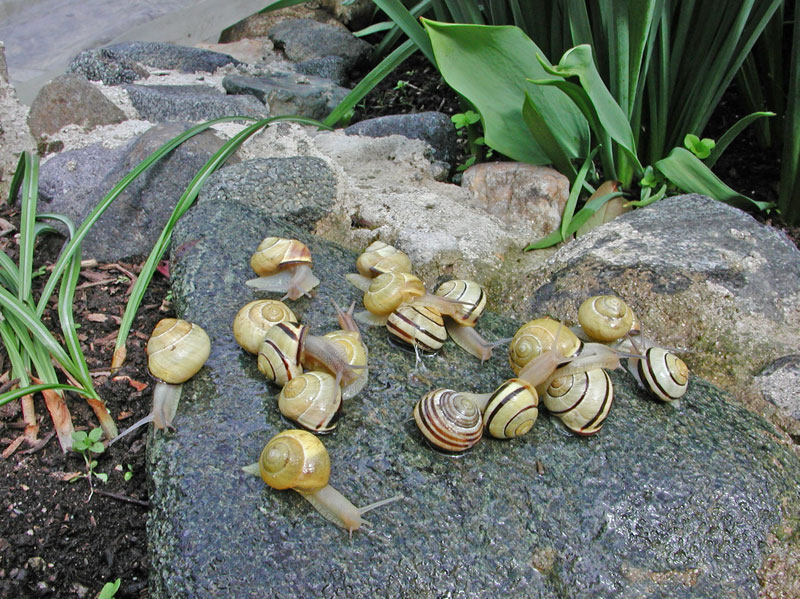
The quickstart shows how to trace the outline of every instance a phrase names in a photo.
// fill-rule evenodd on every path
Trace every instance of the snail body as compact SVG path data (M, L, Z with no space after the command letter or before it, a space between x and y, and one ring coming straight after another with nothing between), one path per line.
M172 428L172 422L176 413L182 390L182 384L197 373L205 363L210 353L210 338L200 326L182 319L166 318L157 323L147 344L148 366L151 374L159 380L153 392L153 407L150 413L110 441L109 445L147 423L152 422L157 430Z
M260 290L285 293L283 299L295 300L304 295L310 295L310 291L319 284L319 280L311 271L311 255L309 249L301 241L276 237L266 237L259 245L256 251L252 256L250 262L251 267L259 278L246 281L247 285Z
M411 304L403 304L388 316L386 326L391 336L402 344L417 348L423 351L434 352L441 348L447 338L447 333L442 316L434 310L425 306L418 306Z
M611 295L591 296L580 305L578 312L578 320L584 332L592 339L602 342L610 342L620 339L630 331L634 321L634 313L621 298Z
M246 472L260 476L267 485L278 490L293 489L309 502L325 518L351 533L367 523L361 516L368 511L402 498L397 496L360 508L356 507L339 492L328 484L331 466L328 453L321 441L311 433L297 429L290 429L277 434L266 445L260 455L258 463L243 468Z
M260 346L264 339L268 330L274 325L281 322L297 322L297 318L292 310L281 301L268 299L263 299L250 302L240 309L234 320L233 327L234 336L238 344L249 353L257 354Z
M463 452L475 445L481 438L483 427L483 420L477 404L465 394L448 389L436 389L425 394L416 404L413 413L416 424L428 442L439 450L452 453Z
M574 333L555 320L548 317L528 321L518 329L508 347L510 367L518 377L523 368L534 359L551 350L556 346L557 354L564 358L573 356L582 348L582 343Z
M322 434L331 432L335 429L341 413L342 397L342 392L333 375L324 372L310 371L294 377L283 386L278 398L278 408L284 416L313 432Z
M571 431L580 435L590 435L599 431L611 408L613 400L613 386L607 373L601 367L575 374L554 378L541 398L549 412L559 417L564 425Z

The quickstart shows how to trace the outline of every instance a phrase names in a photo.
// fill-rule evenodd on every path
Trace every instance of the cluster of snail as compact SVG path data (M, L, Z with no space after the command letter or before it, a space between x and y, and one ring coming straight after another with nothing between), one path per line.
M507 380L492 393L480 394L460 392L448 389L435 389L418 400L413 416L426 439L436 448L449 452L461 452L475 445L486 434L502 439L519 436L529 431L537 420L539 397L550 413L559 418L567 429L579 435L591 435L599 431L610 411L613 400L613 386L606 369L620 368L622 359L627 359L627 368L641 387L662 401L673 402L682 397L687 389L689 374L686 364L671 351L654 345L644 338L638 320L622 298L607 295L590 297L579 307L578 318L585 341L558 321L546 317L533 320L520 327L509 344L509 362L517 378Z

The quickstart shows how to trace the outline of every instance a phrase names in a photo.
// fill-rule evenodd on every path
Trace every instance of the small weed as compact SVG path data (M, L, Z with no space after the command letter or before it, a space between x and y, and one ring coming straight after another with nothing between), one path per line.
M98 595L96 599L113 599L119 589L121 583L121 579L117 578L114 582L109 582L105 583L102 589Z
M100 455L106 450L100 439L103 433L102 428L98 427L91 430L88 434L84 431L77 431L72 433L73 444L72 449L81 455L85 461L86 473L75 476L69 482L73 482L82 478L86 478L90 488L90 492L87 503L93 495L93 478L97 478L105 484L108 479L108 475L104 473L96 472L95 469L98 463L96 459L91 458L92 454Z

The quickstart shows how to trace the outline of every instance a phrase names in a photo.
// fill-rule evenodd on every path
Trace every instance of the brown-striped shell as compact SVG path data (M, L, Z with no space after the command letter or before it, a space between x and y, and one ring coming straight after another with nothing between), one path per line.
M276 237L267 237L261 241L256 251L252 256L250 262L251 268L260 276L268 275L293 265L306 264L310 266L312 261L310 250L299 240Z
M289 307L279 300L259 299L248 303L239 310L233 322L233 333L238 344L249 353L257 354L260 346L264 339L268 330L274 325L281 322L297 322L297 317Z
M442 316L434 310L423 305L417 305L403 304L390 314L386 324L388 331L393 338L403 343L427 352L434 352L441 348L447 338L447 333Z
M316 371L310 371L294 377L283 386L278 398L278 406L281 413L287 418L295 422L304 428L316 433L327 433L334 430L338 422L341 412L342 399L341 388L336 382L335 377L326 372Z
M420 430L430 444L441 450L454 453L465 451L473 446L480 440L483 428L481 413L474 402L458 392L448 389L436 389L425 394L417 403L414 409L414 418Z
M515 374L519 375L520 370L536 357L553 348L556 338L558 338L558 345L561 355L567 357L575 355L581 348L582 343L575 334L562 324L555 320L548 317L531 320L518 329L509 346L509 357L510 365Z
M606 371L600 368L596 368L581 373L555 378L542 397L543 403L549 412L559 417L568 429L580 435L590 435L599 431L611 408L613 401L613 385Z
M258 369L268 378L280 386L284 385L290 380L303 372L300 357L304 338L307 333L308 327L300 324L288 322L282 322L271 327L267 332L258 352Z
M578 309L578 319L582 329L592 339L607 343L624 337L631 329L634 318L632 310L621 298L611 295L592 296L584 301Z
M506 439L520 436L528 432L536 422L538 415L538 395L535 389L525 382L519 379L509 379L497 388L490 397L483 414L484 428L491 436L501 439Z
M372 278L384 273L398 271L411 273L412 265L410 259L406 254L394 247L379 240L376 240L365 249L363 253L359 256L356 263L356 267L360 274L368 278Z
M373 314L381 316L390 314L401 304L417 297L424 296L426 292L423 282L419 278L412 274L404 272L388 272L375 277L364 295L363 302L367 310Z
M635 366L641 384L655 397L663 401L673 401L682 397L688 388L689 370L685 362L673 353L663 348L657 347L651 347L646 350L644 359L631 359Z
M206 361L210 353L210 340L207 334L200 326L182 319L166 318L157 323L147 344L146 351L148 358L148 368L153 376L169 384L181 384L196 374Z
M258 462L260 475L266 484L275 489L293 489L307 493L317 491L328 485L330 471L330 459L327 451L321 441L311 433L297 429L290 429L277 434L265 445Z
M451 316L457 323L467 326L474 326L478 318L484 311L487 301L487 296L481 285L470 280L455 279L443 282L435 291L435 295L463 303L463 306Z

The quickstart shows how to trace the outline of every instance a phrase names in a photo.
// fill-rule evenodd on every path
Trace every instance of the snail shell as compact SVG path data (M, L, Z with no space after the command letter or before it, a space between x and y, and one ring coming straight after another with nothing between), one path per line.
M423 396L417 403L414 409L414 418L420 430L427 440L437 448L447 452L462 452L474 446L481 438L483 425L481 414L475 402L455 391L448 389L436 389Z
M275 237L267 237L261 241L256 251L251 257L250 266L259 276L265 276L293 265L304 264L311 265L311 254L307 246L298 240Z
M406 254L394 247L379 240L377 240L369 245L358 258L356 263L356 267L360 274L368 278L372 278L384 273L396 271L406 272L410 273L412 269L410 258Z
M369 374L367 366L368 360L367 348L361 339L360 332L351 330L338 330L323 335L323 337L328 338L343 350L346 362L352 366L357 366L362 368L357 369L358 375L357 379L342 389L342 393L343 399L350 399L363 389L367 382Z
M250 353L257 354L260 346L264 339L268 330L275 324L286 321L297 322L297 318L290 308L280 301L268 299L254 300L241 308L234 319L233 328L234 337L239 345Z
M391 313L402 303L410 300L415 297L424 296L426 292L422 281L414 275L406 272L388 272L374 278L363 298L366 309L374 315L387 315Z
M275 325L268 330L258 352L258 369L266 376L281 387L294 377L303 373L300 358L303 342L308 330L308 326L290 322L284 322Z
M591 296L580 305L578 312L578 320L585 333L594 340L605 342L613 341L621 338L630 331L634 320L633 312L621 298L611 295Z
M644 360L634 358L630 360L635 366L639 381L652 395L661 400L667 402L677 400L685 394L688 386L689 370L685 362L673 353L660 347L651 347L646 350Z
M333 376L326 372L312 371L294 377L284 385L279 395L278 402L279 409L284 416L311 431L318 433L327 433L334 430L338 422L341 412L342 396L340 387Z
M291 429L278 434L267 443L259 457L258 466L262 480L271 487L279 490L290 489L306 492L312 492L322 489L328 484L330 472L330 459L327 451L319 439L309 432L295 429Z
M210 353L210 339L204 330L199 326L184 320L172 318L165 318L157 323L147 344L146 350L148 357L148 368L153 376L169 384L181 384L196 374L206 361Z
M429 352L434 352L441 348L448 337L442 316L434 310L422 305L403 304L390 314L386 324L388 330L391 335L402 343Z
M435 290L435 295L460 302L463 304L459 310L451 316L457 323L467 326L474 326L478 318L483 312L487 302L487 296L483 288L476 282L469 280L454 279L443 283Z
M535 389L525 382L519 379L508 379L491 396L483 413L484 429L493 437L503 439L518 437L528 432L536 422L538 415L538 395Z
M518 329L509 346L509 358L511 367L516 375L533 359L553 348L557 336L560 354L566 357L573 356L580 350L582 343L574 333L557 321L548 317L531 320Z
M590 435L599 431L611 408L613 400L613 385L607 373L600 367L580 373L556 378L550 384L542 398L545 406L551 413L559 417L567 428L573 432L582 435Z

